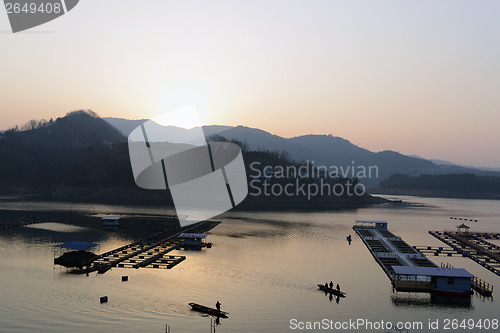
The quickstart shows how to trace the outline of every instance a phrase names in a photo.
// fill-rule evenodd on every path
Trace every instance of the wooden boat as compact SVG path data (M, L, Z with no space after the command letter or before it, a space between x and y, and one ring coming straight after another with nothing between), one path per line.
M203 313L209 314L213 316L224 318L228 318L228 312L223 311L219 311L216 309L208 307L195 303L192 302L187 304L191 306L192 310L197 311Z
M336 296L342 297L346 297L344 292L340 291L336 289L330 288L322 284L318 284L316 285L320 288L319 289L325 292L330 293Z

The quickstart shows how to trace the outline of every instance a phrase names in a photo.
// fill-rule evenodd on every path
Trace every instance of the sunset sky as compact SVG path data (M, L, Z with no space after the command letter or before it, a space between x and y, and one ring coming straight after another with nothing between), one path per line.
M73 10L56 20L24 32L12 34L5 9L0 9L0 130L34 119L57 118L74 109L91 109L102 116L135 119L150 118L176 107L195 103L200 108L203 123L257 127L281 136L290 137L306 134L331 134L345 138L360 146L375 151L388 149L467 165L500 167L500 1L392 1L274 0L253 1L82 0Z

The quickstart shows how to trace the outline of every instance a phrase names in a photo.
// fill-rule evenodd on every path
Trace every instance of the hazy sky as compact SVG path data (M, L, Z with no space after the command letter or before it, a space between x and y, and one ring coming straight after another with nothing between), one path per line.
M178 105L198 104L205 124L242 125L259 128L287 137L311 133L341 136L360 146L376 151L388 149L470 165L500 167L500 1L430 1L348 1L318 0L254 1L82 0L73 10L58 19L23 33L11 34L6 11L0 8L0 130L35 118L55 118L75 109L91 109L103 116L134 118L150 118Z

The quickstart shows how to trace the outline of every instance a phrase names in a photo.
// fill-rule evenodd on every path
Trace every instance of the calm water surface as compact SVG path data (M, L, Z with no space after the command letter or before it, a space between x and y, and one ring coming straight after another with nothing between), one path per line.
M393 293L390 281L352 229L355 219L387 220L391 231L400 236L411 245L444 245L427 233L428 230L454 229L458 221L450 220L450 216L471 217L480 221L468 223L473 231L500 232L500 201L398 197L404 200L424 204L424 207L373 207L353 211L308 213L294 212L229 213L221 217L222 223L211 232L209 239L215 246L200 252L173 251L174 255L186 255L187 259L172 270L115 268L103 275L78 275L52 264L54 257L58 255L53 246L73 239L100 243L98 253L129 243L134 239L122 233L106 232L96 228L57 223L50 223L0 231L0 332L164 332L167 324L171 326L171 332L210 332L211 319L190 310L187 303L192 302L213 306L218 299L230 317L217 326L217 332L290 332L290 319L301 321L319 321L325 318L337 321L362 318L372 321L419 321L427 325L428 319L500 319L500 304L474 295L470 306L432 304L427 294ZM0 209L81 211L89 213L142 214L168 212L160 209L120 206L5 202L0 202ZM456 257L430 257L436 264L447 263L464 268L495 286L500 291L500 278L468 259ZM348 296L337 303L316 289L316 284L331 281L340 285ZM109 296L108 304L99 304L99 296ZM129 282L121 283L121 275L129 275ZM354 237L350 246L345 239L349 233Z

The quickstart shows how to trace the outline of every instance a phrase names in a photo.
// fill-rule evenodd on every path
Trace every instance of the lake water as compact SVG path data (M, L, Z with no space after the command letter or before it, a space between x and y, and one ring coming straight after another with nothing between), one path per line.
M423 198L398 196L403 200L423 204L423 207L381 206L341 212L289 212L227 213L220 218L222 223L210 232L209 241L215 245L200 252L173 251L172 255L187 255L186 260L170 270L115 268L103 275L79 275L54 265L55 245L67 240L79 240L99 243L98 253L132 242L133 238L122 232L107 232L95 227L56 223L49 223L0 231L0 332L165 332L165 326L170 324L171 332L210 332L212 319L190 310L188 303L193 302L214 307L218 299L222 304L222 310L229 312L229 319L223 319L216 332L291 332L290 321L305 322L327 319L339 322L362 319L375 323L380 321L422 323L424 329L409 332L442 332L445 319L461 319L485 320L500 319L500 305L491 300L474 295L470 306L433 304L427 294L394 293L389 280L352 228L356 219L388 220L391 231L412 245L445 245L428 234L428 230L454 229L458 222L450 219L450 215L478 219L478 223L470 222L471 231L500 232L500 201ZM0 220L2 209L17 210L46 210L96 213L159 213L172 211L142 207L40 203L5 201L0 203ZM493 285L500 291L500 278L465 257L432 257L435 263L447 263L464 268ZM318 290L316 284L331 281L348 294L337 303ZM431 330L427 328L429 320L439 320L440 330ZM99 296L109 296L109 303L100 304ZM350 233L354 238L350 246L345 239ZM121 282L121 275L129 275L129 282ZM333 330L331 332L354 332L354 330ZM458 329L464 332L480 331ZM379 333L385 330L368 330Z

